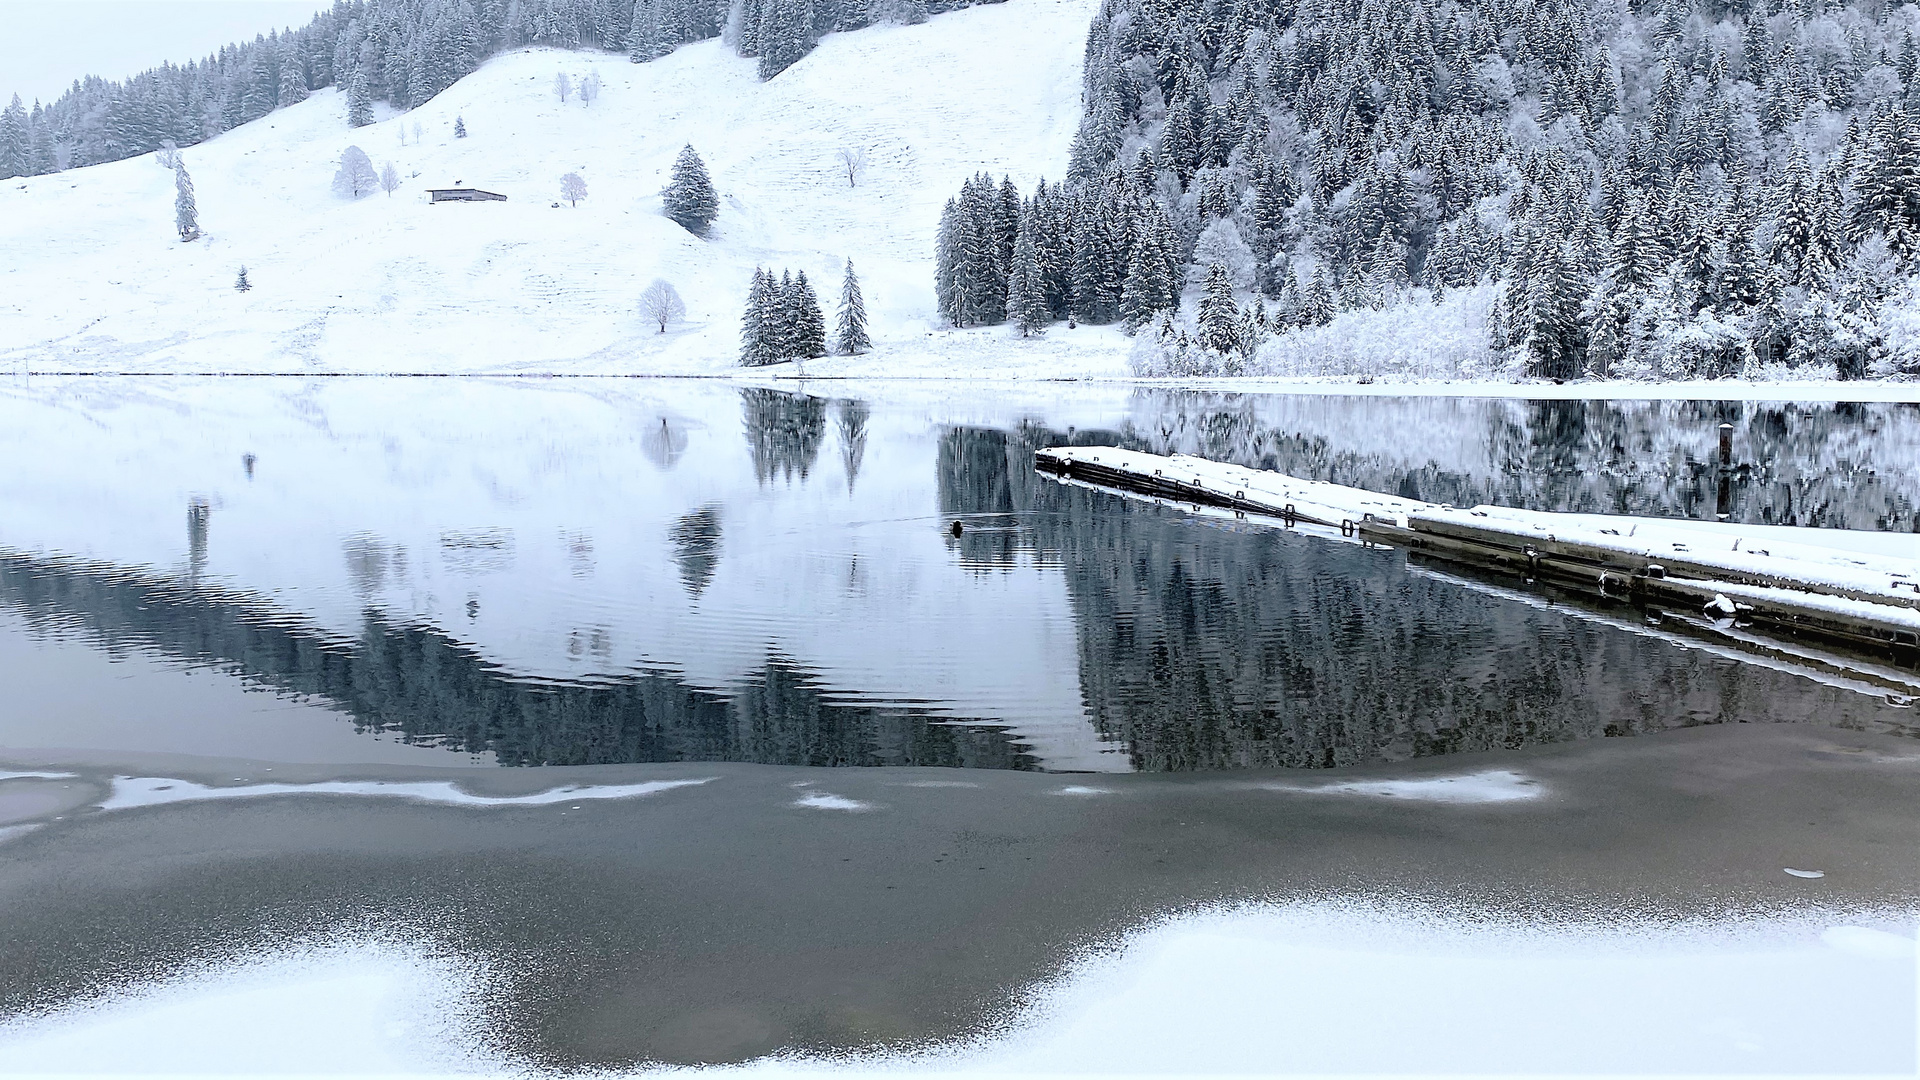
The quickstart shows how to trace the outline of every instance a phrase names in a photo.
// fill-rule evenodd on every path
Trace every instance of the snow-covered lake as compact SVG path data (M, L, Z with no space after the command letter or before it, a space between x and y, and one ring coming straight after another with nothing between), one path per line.
M1265 1069L1284 1045L1293 1071L1912 1069L1920 754L1910 701L1694 635L1626 605L1609 608L1316 535L1227 524L1038 477L1032 451L1070 442L1187 452L1423 500L1872 532L1896 549L1920 525L1920 409L1895 403L1643 402L1208 393L1109 386L560 379L34 378L0 385L0 719L0 1049L33 1069L76 1061L96 1070L233 1068L426 1071L744 1061L785 1049L797 1071L860 1064L948 1070ZM1713 1009L1622 1049L1605 1008L1711 998ZM1357 1041L1362 1007L1413 1017L1430 1054ZM337 1038L227 1037L281 1009L325 1017ZM1183 1056L1127 1041L1157 1016L1198 1042ZM1733 424L1734 470L1717 467L1719 424Z

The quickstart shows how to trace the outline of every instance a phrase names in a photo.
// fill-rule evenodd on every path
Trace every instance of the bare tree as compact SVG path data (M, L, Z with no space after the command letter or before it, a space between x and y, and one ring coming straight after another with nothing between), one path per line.
M553 84L553 88L560 101L564 104L568 101L573 89L570 77L564 72L557 74Z
M570 205L576 205L579 200L587 197L587 186L583 178L577 172L569 172L561 178L561 193L563 198L567 199Z
M411 124L411 129L413 140L416 145L420 144L422 136L422 125L420 121L416 120Z
M343 151L333 183L335 193L348 198L357 199L375 189L378 182L378 177L367 154L357 146L349 146Z
M170 170L177 169L182 159L176 143L172 139L162 140L154 155L157 163Z
M401 185L401 177L395 165L390 160L382 168L379 181L381 188L391 197L392 193Z
M659 332L664 333L668 325L685 316L685 305L675 288L663 279L655 279L641 295L641 307L650 319L658 324Z
M596 70L588 73L579 83L578 92L583 104L590 107L600 95L602 87L602 82Z
M867 160L867 150L863 147L852 147L842 146L836 154L851 187L856 186L858 177L865 168Z

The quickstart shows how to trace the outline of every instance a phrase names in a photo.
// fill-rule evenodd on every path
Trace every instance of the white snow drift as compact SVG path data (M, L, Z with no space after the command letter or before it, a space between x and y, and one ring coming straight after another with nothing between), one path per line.
M893 352L931 340L933 244L941 205L975 170L1009 174L1026 191L1042 174L1061 175L1080 112L1080 58L1094 0L1013 0L939 16L926 25L878 27L827 36L812 54L768 83L717 40L695 43L648 65L605 54L530 48L496 58L425 105L356 131L346 125L344 96L331 89L184 152L198 194L203 240L182 244L173 229L173 176L150 156L13 182L0 191L0 370L365 372L570 370L703 373L735 364L739 313L753 266L804 270L831 306L846 258L861 272L876 340ZM710 240L695 238L661 214L659 194L675 156L689 142L703 155L723 202ZM350 144L363 148L378 168L391 160L405 181L395 194L343 200L329 190L336 161ZM672 282L687 301L688 321L663 335L639 311L639 293L656 277ZM558 100L551 88L558 73L599 73L605 91L591 106ZM428 204L425 191L458 183L502 193L508 202ZM865 149L868 165L851 188L837 158L841 147ZM583 176L590 194L574 208L560 199L562 175ZM1121 350L1104 348L1102 364L1123 375ZM254 288L232 288L242 264ZM460 117L471 137L452 135Z
M750 1076L884 1074L1009 1075L1055 1073L1463 1074L1614 1073L1866 1073L1912 1075L1916 1062L1914 927L1867 916L1784 916L1727 923L1523 925L1398 904L1304 904L1201 913L1169 920L1085 960L1060 982L1040 990L1011 1025L990 1038L924 1051L834 1059L786 1057L705 1072ZM523 1073L521 1065L477 1048L485 965L431 954L417 945L348 937L331 946L306 946L0 1026L0 1059L20 1072Z

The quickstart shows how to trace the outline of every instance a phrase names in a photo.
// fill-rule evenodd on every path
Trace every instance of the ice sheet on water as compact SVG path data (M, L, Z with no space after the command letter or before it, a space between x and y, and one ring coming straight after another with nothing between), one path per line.
M1275 783L1262 785L1265 789L1319 795L1337 795L1396 799L1456 804L1513 802L1538 798L1546 791L1539 783L1512 770L1492 769L1463 775L1375 781L1350 781L1316 784Z
M323 795L397 798L445 805L481 807L549 805L562 802L634 798L711 782L714 777L656 781L622 785L590 785L568 786L518 796L486 796L468 792L449 781L390 782L386 781L327 781L312 783L265 783L223 787L164 777L114 777L110 795L96 806L108 811L192 801L296 795Z
M823 791L810 791L795 800L792 805L802 808L812 809L835 810L849 812L865 812L877 808L872 803Z

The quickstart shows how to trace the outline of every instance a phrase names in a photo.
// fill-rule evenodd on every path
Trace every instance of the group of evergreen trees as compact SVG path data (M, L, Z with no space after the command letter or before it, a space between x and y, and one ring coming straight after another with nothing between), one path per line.
M807 359L828 355L825 317L817 296L803 270L796 275L784 271L777 279L770 271L755 268L742 323L742 365L763 366L793 359ZM847 261L834 341L835 352L854 356L870 349L863 296L851 260Z
M1920 7L1863 0L1848 5L1797 0L1106 0L1090 31L1084 75L1085 113L1065 182L1019 207L976 177L948 209L941 233L937 286L943 315L957 326L1013 319L1030 332L1049 318L1140 325L1223 266L1240 297L1260 294L1277 329L1326 324L1339 309L1391 307L1473 285L1494 288L1491 342L1541 377L1723 374L1771 363L1832 365L1843 377L1920 361L1885 357L1889 307L1920 252ZM1145 234L1165 220L1176 272L1167 298ZM1015 253L1031 228L1034 272ZM1045 313L1023 284L1038 278Z
M827 353L825 318L816 295L803 270L796 276L787 271L777 278L769 271L756 267L748 296L742 330L742 364L749 366L763 366L791 359L802 359L823 356Z
M1032 196L1024 199L1010 179L996 183L984 173L969 180L943 210L936 253L936 294L942 316L955 326L988 325L1011 321L1027 334L1041 332L1051 322L1064 319L1097 324L1123 321L1135 329L1178 305L1181 263L1173 227L1164 207L1138 186L1131 174L1117 173L1103 181L1070 188L1039 182Z
M608 50L640 62L667 54L680 44L726 34L741 56L759 57L761 78L770 78L810 51L821 34L884 22L924 21L928 13L967 7L976 0L337 0L306 25L224 47L201 60L151 69L120 82L87 75L50 104L24 104L17 95L0 113L0 179L107 162L157 150L165 141L187 147L295 102L322 88L335 87L347 96L349 123L357 127L373 122L376 101L405 110L428 100L499 51L529 45Z

